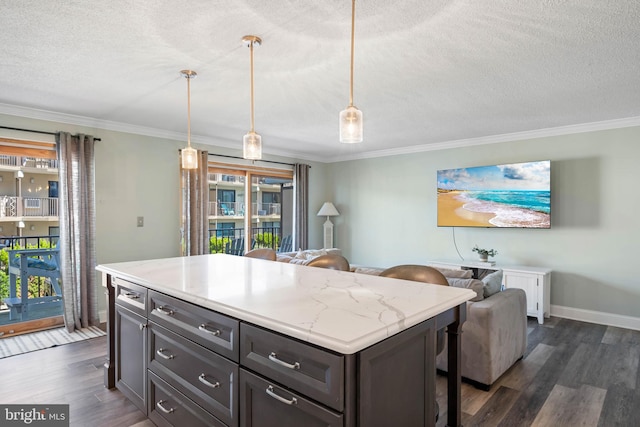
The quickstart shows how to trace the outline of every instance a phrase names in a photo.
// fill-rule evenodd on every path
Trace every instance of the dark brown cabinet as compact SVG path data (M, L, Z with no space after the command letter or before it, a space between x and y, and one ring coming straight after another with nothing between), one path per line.
M145 316L146 289L124 281L115 281L116 298L115 311L115 350L116 354L115 361L116 387L146 414L146 391L147 387L146 380L146 369L147 320Z
M344 426L343 415L324 407L297 393L249 372L244 369L240 369L240 392L241 400L240 404L241 410L240 418L242 427L335 427Z
M113 350L109 350L108 360L115 360L115 385L159 426L267 427L310 426L370 427L387 426L419 427L435 425L435 362L436 330L453 324L449 334L449 357L458 362L459 332L466 308L464 303L384 339L353 354L341 354L208 309L120 279L112 276L113 292L108 308L113 314ZM449 380L448 420L453 425L459 425L459 403L459 370ZM114 380L108 363L105 385Z

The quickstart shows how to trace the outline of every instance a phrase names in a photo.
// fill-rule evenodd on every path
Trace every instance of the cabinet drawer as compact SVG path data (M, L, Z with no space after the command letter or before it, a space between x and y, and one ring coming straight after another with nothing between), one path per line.
M224 424L192 401L151 372L148 373L148 417L158 426L221 427L225 427Z
M238 340L239 322L234 319L163 294L149 290L148 316L149 320L161 325L217 353L237 362L238 358Z
M343 411L344 405L344 357L301 342L242 322L240 330L241 335L240 348L240 364L316 400L338 411Z
M150 321L149 330L149 369L171 385L229 426L237 426L237 394L238 368L236 364Z
M240 394L241 426L246 427L285 427L318 426L336 427L343 426L343 415L332 411L305 398L294 392L277 386L277 385L240 368Z
M126 307L132 311L142 316L146 317L147 289L141 286L131 282L115 277L112 282L115 290L115 303Z

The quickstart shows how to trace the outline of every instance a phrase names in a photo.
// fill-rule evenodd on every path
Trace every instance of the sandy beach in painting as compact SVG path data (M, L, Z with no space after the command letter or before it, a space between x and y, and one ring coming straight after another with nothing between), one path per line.
M463 191L438 192L438 224L442 226L470 226L493 227L521 227L548 228L550 224L550 218L549 214L528 209L520 208L501 203L489 202L470 197Z

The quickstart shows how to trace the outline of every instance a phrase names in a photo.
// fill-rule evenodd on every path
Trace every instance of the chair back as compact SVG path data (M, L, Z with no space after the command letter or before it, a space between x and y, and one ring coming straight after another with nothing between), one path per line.
M276 251L272 249L268 248L259 248L257 249L253 249L247 252L246 252L244 256L254 258L276 261L277 257Z
M444 275L439 271L432 267L420 265L398 265L387 269L380 273L380 276L384 277L401 279L440 285L445 286L450 286ZM439 329L436 334L436 354L440 354L443 351L445 343L444 329Z
M336 254L326 254L314 258L304 265L315 267L337 270L344 271L350 271L350 266L348 260L344 257L340 255Z
M380 276L421 282L445 286L449 286L448 281L442 273L436 269L432 267L420 265L398 265L387 269L380 273Z

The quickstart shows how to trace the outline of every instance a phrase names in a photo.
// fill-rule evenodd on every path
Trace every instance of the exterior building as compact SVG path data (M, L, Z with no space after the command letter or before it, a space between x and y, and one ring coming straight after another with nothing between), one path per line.
M0 237L59 236L58 173L58 161L54 159L43 159L32 157L0 154Z
M252 240L260 246L269 246L276 248L281 239L291 234L291 228L292 202L282 204L291 198L292 180L286 179L253 176L251 184L251 228ZM245 176L228 173L209 173L209 206L208 210L209 226L209 237L236 239L244 238L246 205L246 194L247 188ZM272 236L265 239L264 235Z

